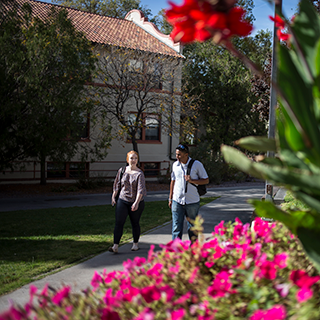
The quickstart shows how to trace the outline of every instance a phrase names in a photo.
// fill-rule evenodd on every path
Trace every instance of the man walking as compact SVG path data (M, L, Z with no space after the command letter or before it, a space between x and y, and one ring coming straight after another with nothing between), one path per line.
M182 240L184 218L186 215L189 239L194 241L195 234L189 229L194 225L190 222L196 219L200 206L200 199L196 185L204 185L209 183L208 175L202 163L196 160L193 164L189 176L187 173L188 165L191 159L189 156L189 150L186 145L180 144L176 149L176 157L177 161L173 163L170 188L169 201L169 206L172 211L172 218L173 222L172 229L172 238L173 240L178 237Z

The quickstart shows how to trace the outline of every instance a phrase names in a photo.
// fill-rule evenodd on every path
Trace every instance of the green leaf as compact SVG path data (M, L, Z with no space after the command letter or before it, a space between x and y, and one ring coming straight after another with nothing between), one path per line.
M249 136L240 139L236 141L236 144L245 149L252 151L264 152L271 151L276 151L276 144L274 139L272 139L265 137L261 137Z
M297 234L302 244L304 249L309 257L314 263L315 266L318 270L320 273L320 248L319 244L320 234L320 230L313 230L309 228L307 228L299 227L297 230Z
M310 189L308 194L305 192L303 192L299 191L295 192L295 196L306 204L311 208L312 208L318 212L320 212L320 197L315 195Z
M305 75L298 72L297 67L299 64L295 61L293 61L293 57L295 57L295 53L288 50L286 47L280 46L279 51L278 84L286 101L282 98L280 99L288 114L301 135L305 133L311 141L311 137L308 133L310 122L314 124L312 120L312 112L311 112L313 104L312 87L309 80ZM289 106L285 103L289 103Z
M236 167L242 171L252 175L252 176L265 180L265 176L262 175L260 171L255 169L253 161L249 160L245 155L235 148L224 145L222 145L221 150L226 161L226 162L233 163Z
M303 54L310 69L310 70L315 78L317 70L314 67L315 58L317 53L316 49L318 41L320 37L320 18L311 2L307 0L302 0L300 4L300 13L295 18L292 28L292 30L302 50ZM297 46L294 44L295 48Z

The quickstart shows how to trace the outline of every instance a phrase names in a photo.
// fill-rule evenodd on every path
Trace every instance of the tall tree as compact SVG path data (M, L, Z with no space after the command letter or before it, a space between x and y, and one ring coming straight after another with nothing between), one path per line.
M203 43L197 43L187 46L184 52L187 58L183 75L184 83L188 84L184 87L189 97L192 96L198 97L198 113L201 117L202 121L201 125L206 129L201 139L206 141L211 151L218 152L221 144L231 144L242 136L259 134L262 135L265 133L266 123L259 118L259 113L253 111L253 107L258 101L258 97L251 90L251 83L252 75L242 64L239 60L234 57L226 50L213 44L212 42L207 42ZM257 63L264 65L271 44L270 39L271 35L266 33L262 34L258 33L255 37L241 40L237 39L237 46L239 50L247 51L247 54L253 58Z
M141 0L52 0L51 2L55 4L59 4L68 7L76 8L76 9L93 13L106 16L117 18L124 18L127 13L133 9L137 9L142 11L148 19L151 15L151 11L148 7L141 5Z
M101 127L111 124L113 128L112 135L120 140L126 141L130 140L132 144L133 150L138 151L138 141L145 139L157 140L161 130L168 130L168 132L178 132L177 119L173 118L178 105L176 100L179 99L179 95L175 95L174 88L177 84L173 81L178 71L179 73L180 64L179 60L174 59L157 54L142 52L135 50L128 50L111 47L106 47L101 51L98 66L99 74L95 81L100 86L93 86L91 91L93 99L98 107L97 110L103 123Z
M93 53L91 45L83 35L75 30L65 11L52 9L47 20L42 20L32 15L32 8L26 4L23 8L23 17L10 13L6 14L7 19L2 23L0 30L0 45L1 96L2 106L0 112L0 127L1 169L10 166L10 161L15 160L39 159L41 163L41 184L46 184L45 166L46 160L61 162L70 160L79 150L79 132L86 116L90 110L90 105L83 96L84 86L94 71L96 59ZM96 145L94 149L99 150Z

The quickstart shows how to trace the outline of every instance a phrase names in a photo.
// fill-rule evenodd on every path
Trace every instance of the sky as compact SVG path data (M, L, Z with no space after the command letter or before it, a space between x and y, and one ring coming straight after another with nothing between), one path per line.
M274 15L274 7L269 4L266 0L253 0L255 7L253 13L256 19L254 23L254 27L253 36L259 29L268 29L273 32L273 22L269 19L269 15ZM166 9L169 8L168 0L141 0L141 4L146 6L150 9L153 16L158 14L159 11L164 8ZM296 9L300 0L282 0L282 10L286 17L289 18L297 11ZM183 2L183 0L171 0L174 4L181 5ZM41 0L48 3L52 2L49 0Z
M269 20L269 15L274 15L274 7L270 5L267 1L261 0L253 0L255 7L253 13L256 19L254 23L254 34L257 30L264 29L268 29L273 32L273 22ZM155 15L163 8L169 8L167 0L141 0L141 4L148 6L149 9L151 9L152 14ZM298 4L299 0L282 0L282 10L286 17L290 18L296 11ZM174 3L178 5L182 4L184 2L181 0L170 0Z

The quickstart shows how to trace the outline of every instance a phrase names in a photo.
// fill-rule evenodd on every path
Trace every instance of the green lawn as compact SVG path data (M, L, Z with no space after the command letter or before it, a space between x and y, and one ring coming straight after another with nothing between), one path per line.
M107 250L113 241L114 216L115 208L110 205L100 206L60 208L6 212L1 212L0 237L0 296L44 276L51 272L56 272L59 268L63 268L87 259ZM144 211L141 220L141 233L146 232L151 229L171 220L171 212L166 201L159 201L155 202L146 202ZM122 243L126 242L132 238L130 221L127 219L122 239ZM216 199L211 197L201 198L201 206Z

